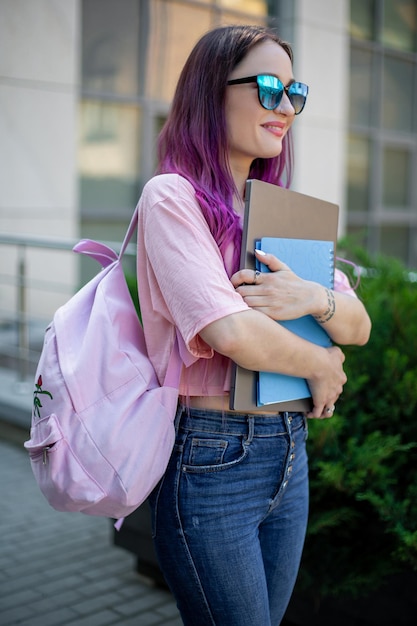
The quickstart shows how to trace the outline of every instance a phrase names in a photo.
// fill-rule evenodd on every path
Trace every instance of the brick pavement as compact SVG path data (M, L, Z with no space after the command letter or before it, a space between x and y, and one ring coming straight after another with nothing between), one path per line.
M20 445L0 438L0 622L1 626L126 626L144 626L153 625L178 626L182 624L172 596L137 574L135 570L135 557L112 543L112 526L109 520L82 515L56 512L46 502L34 480L27 455Z

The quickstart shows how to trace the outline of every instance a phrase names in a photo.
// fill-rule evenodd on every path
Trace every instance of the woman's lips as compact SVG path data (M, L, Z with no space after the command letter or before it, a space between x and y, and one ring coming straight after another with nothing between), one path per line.
M267 122L269 123L262 124L262 127L266 129L268 131L279 137L283 137L285 127L285 123L277 122Z

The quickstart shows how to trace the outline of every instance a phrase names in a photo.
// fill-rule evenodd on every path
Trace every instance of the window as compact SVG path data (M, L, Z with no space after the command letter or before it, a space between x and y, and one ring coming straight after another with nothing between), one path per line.
M416 60L395 57L385 53L383 58L382 95L382 125L384 129L409 133L416 130L416 104L414 95L416 82L415 78L416 74Z
M373 97L372 80L373 71L372 62L373 58L370 50L357 48L352 50L351 55L350 88L350 118L358 124L366 126L370 126L373 118L375 101Z
M384 210L402 210L400 209L410 210L411 206L410 199L411 183L411 161L410 154L406 149L386 147L383 154L383 174L382 197L382 202Z
M90 237L89 229L96 231L99 222L103 238L114 240L120 238L145 181L151 177L155 168L156 137L166 117L180 71L191 49L199 37L210 28L222 23L253 23L266 24L275 2L260 0L149 0L82 0L81 20L82 24L82 86L79 120L79 192L83 234Z
M113 0L84 0L82 4L82 95L79 118L79 140L80 200L82 217L89 220L106 218L123 222L127 214L131 212L137 201L139 190L140 153L139 144L142 128L143 106L143 58L140 52L140 33L143 26L140 13L140 3L135 0L120 0L116 9ZM109 239L118 238L112 234Z
M383 5L383 20L381 32L381 40L384 46L400 50L412 52L416 52L417 36L416 26L417 20L417 8L414 0L384 0Z
M374 39L374 24L375 4L375 0L351 0L351 7L350 32L352 37L357 39L372 40Z
M348 204L351 211L362 212L367 212L369 204L370 159L370 147L368 138L356 137L352 135L349 140L348 161Z
M131 209L136 205L139 188L139 176L140 165L138 137L140 136L141 118L141 110L137 106L104 102L97 100L84 100L81 105L80 120L80 142L81 146L79 155L80 173L80 192L84 206L99 213L104 213L129 207Z
M417 268L417 177L412 174L417 168L417 0L351 0L350 34L351 40L350 96L347 187L348 233L360 234L371 253L382 253L398 257L412 268Z

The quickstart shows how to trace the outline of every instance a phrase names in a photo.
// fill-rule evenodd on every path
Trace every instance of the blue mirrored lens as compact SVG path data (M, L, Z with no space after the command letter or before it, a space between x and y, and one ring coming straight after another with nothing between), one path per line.
M259 98L261 105L268 110L273 110L278 107L284 92L284 86L280 80L276 77L268 75L259 75L257 79Z
M304 84L299 82L295 82L290 85L287 91L289 99L294 109L296 114L300 113L303 109L305 105L308 92L308 87Z
M304 108L308 92L308 86L299 82L294 82L286 89L281 81L277 77L269 75L259 75L257 78L259 100L262 106L269 111L278 108L285 90L296 114L300 113Z

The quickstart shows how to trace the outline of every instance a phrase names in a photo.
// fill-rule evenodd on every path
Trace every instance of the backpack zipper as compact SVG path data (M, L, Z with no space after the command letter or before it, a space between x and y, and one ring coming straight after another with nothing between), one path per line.
M48 452L51 448L53 446L45 446L42 451L42 462L44 466L47 465L48 456Z

